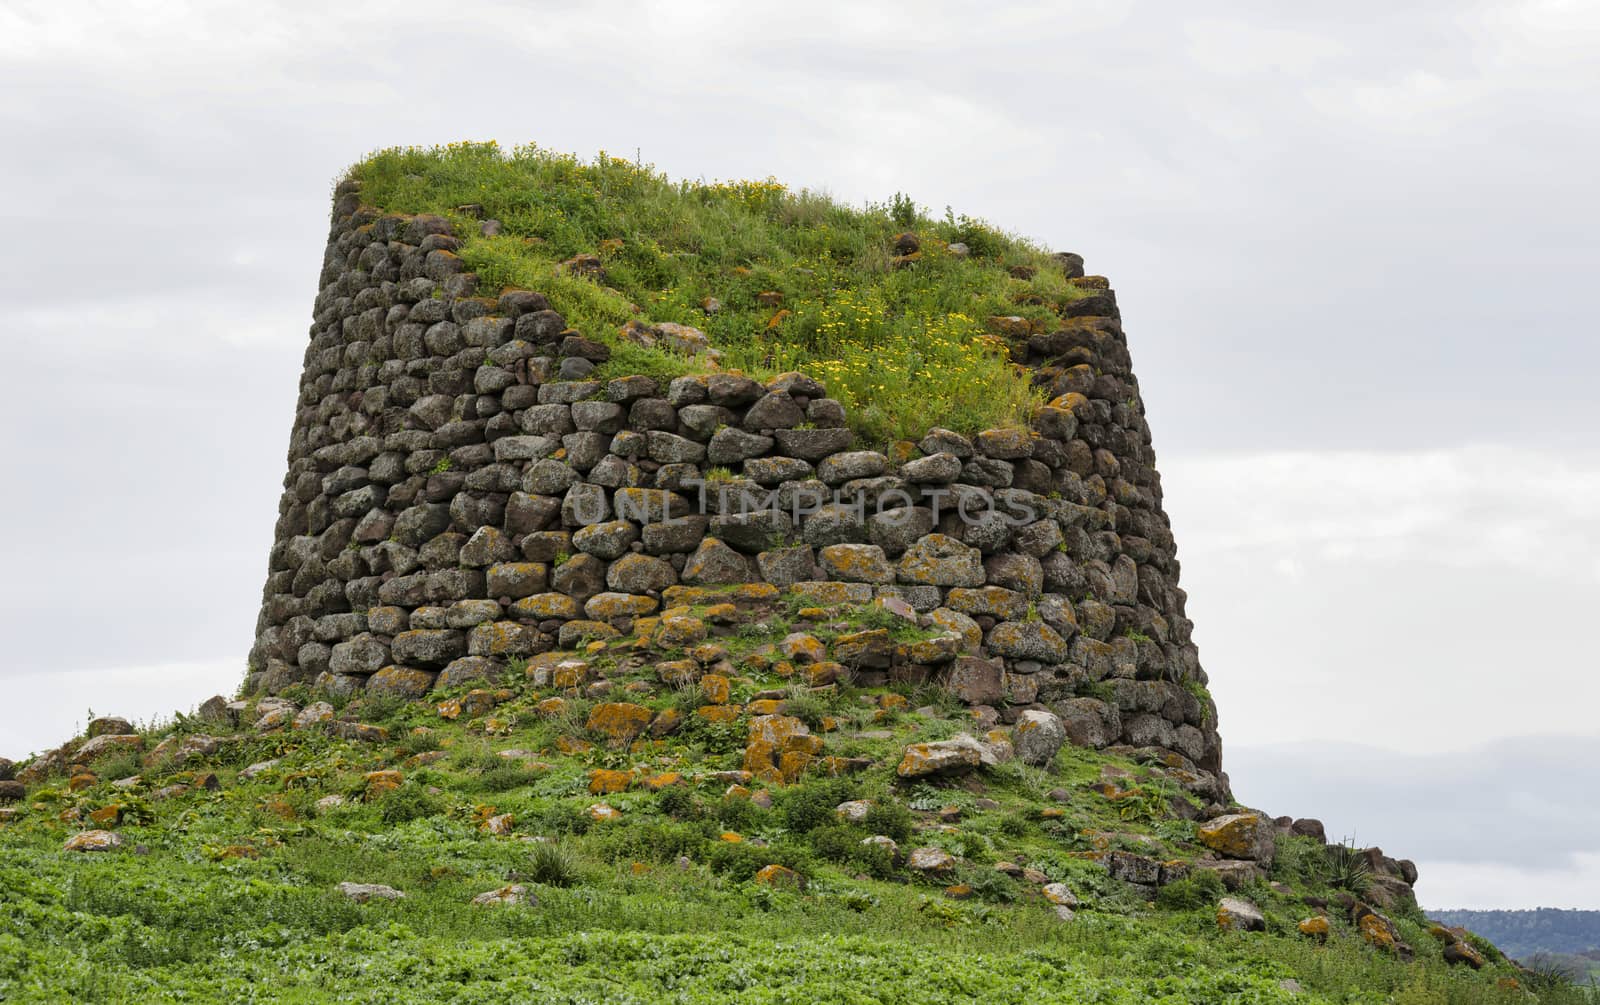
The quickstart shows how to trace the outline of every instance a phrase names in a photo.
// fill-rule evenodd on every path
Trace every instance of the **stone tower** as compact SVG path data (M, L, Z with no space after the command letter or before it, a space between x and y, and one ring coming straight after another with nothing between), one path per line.
M745 583L749 590L796 591L818 605L881 602L949 630L949 645L863 654L857 671L881 680L940 680L973 706L979 721L1009 721L1027 707L1049 707L1064 719L1072 743L1157 757L1227 798L1215 712L1197 656L1147 426L1113 291L1072 253L1055 256L1070 282L1090 294L1073 302L1054 331L1007 330L1014 361L1030 367L1047 400L1027 430L988 430L970 438L934 428L912 449L879 452L854 442L842 407L812 378L791 373L763 383L730 372L658 382L645 376L587 379L609 350L590 333L575 333L537 290L483 290L463 265L448 219L388 214L363 204L357 182L338 186L289 445L288 466L246 687L271 693L299 683L346 695L367 687L409 696L496 674L554 649L618 629L696 591ZM713 465L734 475L708 494L700 480Z

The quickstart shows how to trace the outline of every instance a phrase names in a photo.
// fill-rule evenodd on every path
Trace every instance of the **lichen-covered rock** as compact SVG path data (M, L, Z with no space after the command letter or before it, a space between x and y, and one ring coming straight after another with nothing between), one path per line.
M723 585L747 582L754 578L749 559L716 538L705 538L685 563L680 578L687 585Z
M985 615L1007 621L1027 617L1028 605L1027 598L1021 594L995 586L986 586L979 588L953 588L946 595L946 605L955 610L972 616Z
M1013 728L1012 741L1018 759L1029 765L1049 765L1066 741L1066 730L1060 718L1051 712L1036 710L1026 710L1020 714Z
M983 636L982 628L970 617L960 612L939 606L928 613L928 619L932 625L958 635L968 651L974 651L981 645Z
M122 836L112 831L95 829L80 832L69 837L64 844L63 850L81 852L104 852L111 851L121 846L123 842Z
M1076 746L1100 749L1114 743L1121 734L1120 716L1116 707L1094 698L1079 697L1065 700L1052 706L1061 718L1068 742Z
M608 621L615 618L633 618L653 613L660 604L652 597L621 592L598 593L584 604L584 612L591 620Z
M1327 917L1322 915L1316 915L1301 920L1296 927L1301 934L1320 940L1325 938L1331 933L1331 926Z
M777 586L788 586L800 582L813 580L816 569L815 554L809 544L760 552L756 558L761 578L767 582Z
M1197 838L1203 845L1226 857L1253 861L1266 865L1273 861L1275 850L1275 828L1271 820L1253 812L1224 814L1203 823L1197 828Z
M623 702L609 702L597 705L592 709L586 727L590 731L602 734L614 745L621 745L630 742L642 734L654 716L650 709L633 703Z
M1250 931L1264 931L1266 927L1265 917L1255 905L1245 900L1230 897L1222 899L1217 907L1216 918L1218 926L1224 930L1245 932Z
M573 532L572 543L575 548L606 561L614 560L628 553L629 548L639 537L639 528L629 520L613 520L583 527Z
M829 486L836 486L855 479L875 477L887 471L888 463L885 455L872 451L852 451L832 454L821 459L817 466L817 477Z
M383 884L365 884L349 882L341 882L337 888L338 892L350 900L358 904L364 904L374 900L395 900L402 899L406 896L403 892Z
M511 606L511 613L515 617L533 620L540 620L552 618L571 619L581 616L582 606L579 600L561 593L541 593L517 600Z
M131 733L125 735L102 733L85 742L76 752L75 761L82 763L87 763L115 751L138 751L143 749L144 740L142 736Z
M780 642L779 651L784 657L799 663L817 663L826 657L826 647L813 636L805 633L791 633Z
M851 800L838 804L835 808L836 815L843 820L852 823L863 823L871 812L872 806L871 802L866 800Z
M406 699L422 698L433 686L435 674L428 671L406 666L392 665L381 669L369 678L365 689L366 693L373 695L385 695Z
M481 893L473 897L471 903L478 906L504 907L523 906L537 906L537 900L530 895L524 885L512 884Z
M939 484L953 482L960 476L962 465L961 459L945 450L907 462L901 468L901 476L908 482L914 484Z
M895 649L888 630L880 628L845 634L834 640L833 655L836 660L850 668L861 669L886 668L892 663Z
M900 556L914 544L932 532L934 528L933 512L930 508L921 506L905 506L885 510L867 519L867 535L871 543L881 547L888 556Z
M907 867L915 871L925 873L943 873L953 870L959 862L955 857L941 848L931 846L913 849L907 858Z
M881 548L875 545L853 544L834 544L822 548L818 557L824 573L830 579L845 582L872 583L892 583L895 578L895 572Z
M989 633L985 641L990 651L999 655L1018 660L1033 660L1049 664L1058 664L1066 661L1068 653L1067 645L1055 631L1041 621L1008 621L996 625Z
M498 601L483 599L466 599L457 601L447 608L445 614L445 624L451 629L469 629L482 624L496 621L501 617L502 609Z
M950 587L978 587L983 585L986 579L981 552L947 535L934 533L928 535L908 546L897 567L897 580L902 583Z
M964 656L956 659L946 672L943 682L945 687L964 702L970 705L991 705L1000 702L1003 697L1004 664L1001 660L984 659L977 657Z
M472 682L495 682L501 679L506 671L504 665L484 656L468 655L451 661L437 677L436 686L441 689L451 689Z
M984 566L988 584L997 586L1032 597L1038 597L1044 589L1044 577L1042 567L1038 560L1030 555L1010 552L985 557Z
M610 590L631 594L643 594L660 591L679 582L677 573L669 563L659 557L641 554L630 554L612 563L607 571L606 582Z
M391 661L389 646L369 633L362 633L333 646L328 668L331 673L344 675L367 674L376 672Z
M984 747L974 738L967 734L960 734L947 740L907 745L896 773L902 778L912 779L941 774L959 773L977 768L983 763L985 755Z
M466 655L466 637L461 631L452 629L414 629L395 636L391 645L392 658L399 663L428 668L441 668L458 657Z
M708 628L704 621L697 617L685 615L663 616L657 623L651 641L661 647L669 649L687 649L705 640L708 633Z
M805 885L804 877L793 870L778 864L769 864L761 869L754 875L753 880L757 884L797 889L802 889Z
M102 716L91 720L86 727L85 735L91 739L106 735L127 735L135 732L132 723L123 717L113 716Z
M459 554L459 560L462 565L476 567L484 567L499 562L509 561L517 557L517 548L500 529L490 526L484 526L478 528L463 546Z
M306 730L330 721L334 718L335 710L331 704L319 700L308 705L295 716L291 727L296 730Z

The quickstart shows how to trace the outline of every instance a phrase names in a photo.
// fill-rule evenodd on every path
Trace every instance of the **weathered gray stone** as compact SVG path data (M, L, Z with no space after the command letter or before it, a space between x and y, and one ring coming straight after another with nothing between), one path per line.
M725 427L715 432L706 448L705 458L710 464L723 465L739 463L749 458L761 457L772 449L774 442L770 436L759 435L732 427Z
M962 466L961 461L956 455L946 452L940 452L910 461L901 466L900 475L910 484L937 484L955 481L960 475Z
M625 424L626 413L621 405L610 401L579 401L572 404L570 412L574 424L579 431L594 432L610 435L621 431Z
M812 464L799 458L785 457L755 457L745 461L742 469L745 477L763 486L772 486L809 479L813 473Z
M584 601L605 589L607 563L592 555L580 553L568 556L564 561L557 560L551 575L551 585L556 592Z
M681 576L682 582L689 585L737 584L751 581L753 577L750 560L721 541L714 538L706 538L685 563Z
M984 562L987 583L1033 597L1037 596L1042 592L1044 584L1043 570L1038 560L1030 555L1013 552L1005 552L987 557Z
M446 629L413 629L396 635L391 645L392 657L401 664L423 667L441 667L466 653L465 637L461 631Z
M805 518L802 527L802 536L807 544L819 548L842 543L864 543L868 539L863 507L844 503L827 503Z
M819 428L815 429L779 429L773 433L779 452L786 456L800 458L814 463L845 450L851 445L853 438L849 430L844 428Z
M651 459L663 463L697 463L706 459L707 453L707 445L661 430L651 430L648 434L648 452Z
M794 547L775 549L762 552L756 557L762 580L781 587L814 579L816 564L813 549L809 544Z
M912 545L933 531L934 521L931 509L919 506L907 506L878 512L867 519L868 537L872 543L881 547L889 557L899 557Z
M500 604L496 601L483 599L468 599L455 602L446 610L446 623L449 628L466 629L485 623L496 621L500 618L502 613Z
M821 549L818 556L824 575L829 579L845 582L876 583L892 583L896 574L881 548L875 545L852 544L846 543L829 545Z
M630 545L639 539L639 528L628 520L614 520L590 525L575 531L572 536L572 543L574 547L586 553L608 561L628 553Z
M725 514L712 517L710 521L710 533L734 548L752 555L785 543L791 535L792 523L788 514L777 510L763 509L752 512Z
M918 444L918 448L926 455L934 455L940 453L947 453L964 460L973 456L972 442L967 438L947 429L934 428Z
M499 684L506 676L506 669L502 664L483 656L469 655L451 661L439 675L435 683L438 689L448 689L472 683Z
M980 551L943 534L930 534L911 544L898 564L897 577L900 583L941 586L974 587L982 585L986 581Z
M333 645L328 668L334 674L365 674L374 673L390 662L390 647L369 633L362 633L346 641Z
M646 553L657 555L692 552L706 535L710 518L700 515L691 515L671 520L647 523L641 528L641 539Z
M956 659L945 673L943 680L944 687L968 705L991 705L1000 702L1004 696L1003 687L1004 665L1002 661L962 655Z
M348 882L343 882L338 885L338 891L347 898L358 904L364 904L372 900L394 900L403 899L406 895L402 892L388 886L379 884L363 884Z
M560 460L546 458L537 461L528 468L524 475L523 484L523 491L532 496L561 496L580 480L580 474Z
M632 594L644 594L660 591L677 583L677 574L671 565L659 557L640 554L631 554L613 562L607 571L606 581L611 590Z
M786 429L798 426L806 421L806 414L789 393L782 391L771 391L751 406L743 421L744 430L752 431Z
M458 561L463 565L479 568L514 559L519 554L516 545L498 528L491 526L482 526L477 529L460 549Z
M883 454L872 451L854 451L833 454L822 459L817 465L817 477L828 485L836 486L855 479L875 477L884 474L888 465L887 459Z
M678 409L677 415L680 423L694 439L709 440L723 427L734 427L739 419L731 410L720 406L701 404L693 404ZM713 459L712 463L725 463Z
M548 576L548 568L544 563L528 562L508 562L492 565L486 571L486 586L488 594L495 598L519 599L545 590Z
M1012 741L1018 759L1030 765L1048 765L1054 758L1067 739L1066 731L1061 719L1050 711L1026 710L1019 717L1013 728Z
M1245 932L1252 931L1264 931L1266 927L1265 917L1255 905L1242 899L1229 897L1221 900L1216 910L1218 926L1226 930Z

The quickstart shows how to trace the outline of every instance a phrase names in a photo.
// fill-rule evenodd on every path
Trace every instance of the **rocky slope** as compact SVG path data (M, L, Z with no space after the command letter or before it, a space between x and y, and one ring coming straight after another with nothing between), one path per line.
M1530 1002L1523 975L1481 939L1425 922L1409 892L1416 870L1377 851L1326 846L1320 825L1221 802L1207 780L1155 750L1076 747L1053 712L967 705L941 686L888 683L863 665L892 668L949 639L941 625L894 602L826 604L767 586L680 589L660 617L638 619L630 633L588 640L517 663L498 680L465 682L413 701L370 687L351 700L319 698L303 688L251 701L208 700L195 716L140 731L121 719L96 719L86 735L22 764L0 763L0 994L6 1001L123 1000L389 1001L401 981L409 1001L1121 1001Z

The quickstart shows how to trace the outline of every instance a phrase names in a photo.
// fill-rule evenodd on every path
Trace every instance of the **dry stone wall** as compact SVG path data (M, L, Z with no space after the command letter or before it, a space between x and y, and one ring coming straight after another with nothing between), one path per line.
M969 438L941 428L882 452L854 442L843 407L813 378L790 373L764 383L727 371L660 382L645 376L591 379L608 347L571 329L538 291L480 289L445 218L386 215L363 205L355 182L339 186L301 385L247 689L275 693L300 682L334 693L370 688L410 695L504 672L511 662L629 629L634 620L728 587L795 593L814 605L882 603L947 632L940 643L861 652L855 670L870 679L943 682L992 722L1046 707L1061 716L1072 743L1130 747L1215 779L1216 794L1227 796L1215 715L1192 639L1150 439L1112 290L1074 255L1057 256L1071 281L1091 292L1054 331L1032 331L993 319L1049 398L1030 428L990 430Z

